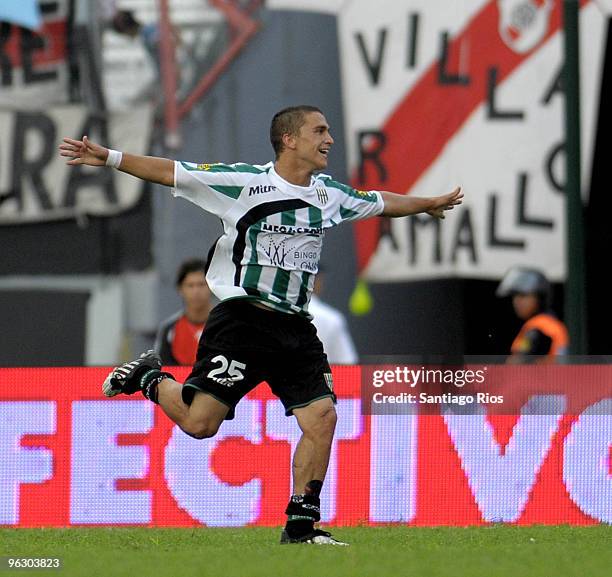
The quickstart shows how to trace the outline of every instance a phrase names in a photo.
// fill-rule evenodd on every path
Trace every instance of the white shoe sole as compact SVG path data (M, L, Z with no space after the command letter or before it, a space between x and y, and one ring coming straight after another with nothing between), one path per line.
M344 546L349 546L348 543L341 542L329 537L323 536L316 536L310 540L310 543L318 545Z

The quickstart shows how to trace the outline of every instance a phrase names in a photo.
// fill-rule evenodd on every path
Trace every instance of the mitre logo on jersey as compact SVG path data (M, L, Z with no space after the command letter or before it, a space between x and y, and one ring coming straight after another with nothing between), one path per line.
M498 0L499 18L499 30L501 38L508 47L518 53L525 53L534 48L547 34L550 23L550 16L553 6L553 0Z
M256 186L251 186L249 189L249 196L267 193L270 192L276 191L276 186L270 185L258 185Z
M328 202L329 198L326 188L322 187L317 187L316 189L317 197L319 201L321 204L325 204Z

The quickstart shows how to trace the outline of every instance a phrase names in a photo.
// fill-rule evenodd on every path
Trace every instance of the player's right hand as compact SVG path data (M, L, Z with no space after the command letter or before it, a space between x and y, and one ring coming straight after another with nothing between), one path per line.
M83 164L93 166L104 166L108 155L108 149L90 141L86 135L81 141L72 139L67 137L63 138L63 142L59 147L61 156L69 158L67 165L79 165Z

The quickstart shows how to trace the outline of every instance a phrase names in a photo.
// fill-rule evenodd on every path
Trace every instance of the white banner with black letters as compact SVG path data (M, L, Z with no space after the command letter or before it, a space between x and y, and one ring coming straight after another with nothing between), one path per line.
M555 281L565 278L564 126L562 2L557 0L414 0L410 2L353 0L343 4L339 16L345 121L350 175L356 188L387 190L419 196L439 195L462 185L466 201L441 223L426 216L401 219L377 219L357 223L358 266L365 277L378 282L453 276L496 279L515 263L540 267ZM582 159L584 190L590 175L606 20L594 2L580 2L581 58Z
M138 201L142 192L142 182L116 170L104 167L67 166L63 157L59 156L58 146L65 135L79 140L85 134L92 140L112 148L142 154L147 152L151 120L151 108L146 106L126 113L118 113L102 117L89 113L84 106L61 106L42 111L0 111L0 132L3 136L0 146L0 225L77 218L84 215L111 216L132 208Z
M68 102L68 79L69 75L68 56L70 31L68 26L70 4L69 0L38 0L38 10L35 15L31 2L22 0L18 3L12 2L0 8L0 108L21 109L35 109L50 104L63 104ZM36 14L40 19L39 25L35 30L25 25L36 26Z

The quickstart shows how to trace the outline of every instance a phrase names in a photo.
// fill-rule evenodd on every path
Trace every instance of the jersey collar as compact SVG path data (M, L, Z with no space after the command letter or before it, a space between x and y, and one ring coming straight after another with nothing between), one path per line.
M310 194L315 193L316 184L317 180L316 176L311 176L311 180L310 185L306 187L293 184L287 181L277 173L273 164L269 172L269 178L276 186L286 191L292 191L301 194Z

